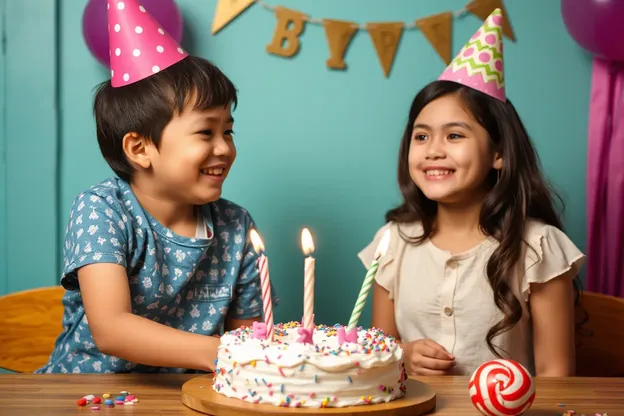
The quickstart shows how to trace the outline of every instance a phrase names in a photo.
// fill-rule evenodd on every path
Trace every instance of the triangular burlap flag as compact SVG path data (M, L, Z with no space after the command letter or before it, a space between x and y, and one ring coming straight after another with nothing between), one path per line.
M484 21L497 8L502 11L503 19L503 23L502 27L503 35L515 42L515 36L511 26L510 21L502 0L474 0L466 6L466 10L474 15Z
M388 77L392 66L403 31L404 25L402 22L388 22L386 23L367 23L366 28L368 31L375 48L386 78Z
M328 43L330 54L330 58L326 60L326 64L329 68L336 69L345 69L346 65L344 61L344 56L354 35L358 28L358 24L353 22L327 19L323 19L323 24Z
M212 24L212 34L215 34L255 2L255 0L218 0L215 13Z
M452 30L453 14L450 12L446 12L420 19L415 22L417 26L443 60L447 66L450 62L452 57L452 43L451 34Z

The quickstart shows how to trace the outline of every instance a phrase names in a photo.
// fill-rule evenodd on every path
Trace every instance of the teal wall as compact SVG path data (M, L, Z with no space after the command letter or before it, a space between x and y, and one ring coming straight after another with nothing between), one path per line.
M276 320L300 319L302 311L303 258L298 244L301 227L310 227L317 245L316 313L320 323L346 322L365 271L355 256L382 224L384 212L398 202L395 171L398 142L411 100L420 87L436 77L445 67L420 32L413 30L404 33L390 78L385 80L367 32L357 33L347 54L347 72L329 71L324 64L328 53L323 27L308 25L303 35L301 52L291 60L266 54L275 26L275 17L261 6L253 6L214 37L209 33L216 0L178 0L186 25L184 46L194 53L215 61L234 81L240 90L240 104L235 114L239 156L225 187L225 196L247 207L257 220L270 257L271 275L280 293L283 305L276 310ZM81 36L81 17L86 0L0 0L6 2L7 57L1 65L5 81L1 89L6 108L2 124L3 163L0 178L2 197L0 292L59 283L60 245L74 195L112 173L99 155L91 109L93 88L109 73L92 58ZM571 237L583 250L585 246L585 165L587 116L591 61L568 37L559 13L559 1L507 0L506 4L518 41L505 44L507 88L535 141L547 174L561 192L567 205L565 221ZM265 0L296 9L318 18L329 17L363 22L390 20L409 21L446 10L459 10L467 0L412 1L398 0ZM454 54L481 24L470 15L454 21Z
M57 227L59 217L57 209L58 197L58 151L59 147L58 118L57 70L58 66L57 41L58 25L56 0L3 0L3 51L1 67L3 81L1 92L3 105L1 118L2 170L0 177L2 200L0 234L1 238L0 273L2 291L11 292L43 285L51 285L57 281L59 258L57 251L58 234Z
M5 113L5 68L6 64L5 53L5 44L4 40L5 26L4 20L5 12L5 0L0 0L0 294L7 291L7 276L6 269L7 265L6 248L7 239L6 220L6 144L5 134L6 132Z

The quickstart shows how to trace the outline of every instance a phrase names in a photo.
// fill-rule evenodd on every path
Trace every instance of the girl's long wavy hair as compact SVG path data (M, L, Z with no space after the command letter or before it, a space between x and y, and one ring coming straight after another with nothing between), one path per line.
M412 244L418 244L429 238L434 231L438 203L427 198L411 179L408 161L413 125L417 117L424 107L437 98L450 94L456 94L466 109L488 133L491 145L503 158L503 168L499 173L493 168L486 180L488 191L482 206L479 222L482 232L500 242L487 263L486 274L494 294L494 302L504 315L503 319L490 328L486 337L487 346L497 357L502 357L501 351L492 343L495 337L509 330L521 320L523 311L521 304L512 291L510 279L516 274L518 263L521 259L527 220L531 218L563 230L562 222L555 208L554 198L562 202L555 192L550 189L541 171L538 156L517 112L510 101L502 102L476 90L448 81L433 81L414 97L400 146L398 166L398 182L404 201L397 207L387 212L386 222L406 223L421 222L424 234L416 237L402 236ZM581 288L578 276L573 280L577 310L577 328L587 322L587 315L579 305Z

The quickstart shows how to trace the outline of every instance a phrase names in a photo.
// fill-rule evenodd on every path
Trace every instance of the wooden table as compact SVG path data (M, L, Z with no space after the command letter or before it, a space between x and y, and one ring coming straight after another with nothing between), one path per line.
M82 415L86 414L127 415L201 415L183 406L180 400L181 386L196 375L142 375L138 374L116 375L50 375L10 374L0 376L0 416L25 415ZM538 379L536 381L536 401L526 416L559 416L566 410L576 410L576 416L584 415L593 416L597 413L606 413L610 416L624 415L624 379L588 378ZM435 415L458 416L479 415L470 402L467 389L468 377L420 377L416 379L428 383L437 393L437 407ZM75 401L88 394L101 395L107 392L116 394L125 390L136 395L140 401L133 406L121 406L93 411L90 405L79 407Z

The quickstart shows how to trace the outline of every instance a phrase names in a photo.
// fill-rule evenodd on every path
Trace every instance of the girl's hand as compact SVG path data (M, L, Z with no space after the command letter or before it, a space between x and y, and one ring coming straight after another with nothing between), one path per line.
M431 340L427 339L422 339L403 344L405 368L408 376L413 376L417 375L426 376L445 375L451 368L455 366L455 357L446 351L442 346Z

